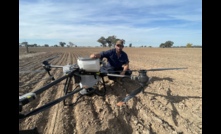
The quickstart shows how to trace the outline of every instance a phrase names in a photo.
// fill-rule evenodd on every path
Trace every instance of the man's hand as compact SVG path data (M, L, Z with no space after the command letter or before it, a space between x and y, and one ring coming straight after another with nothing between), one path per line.
M100 58L100 54L92 54L91 53L90 58Z
M121 75L125 75L125 71L123 71L119 74Z
M126 105L124 104L126 103L121 101L117 103L117 106L121 106L120 107L124 105Z
M90 58L97 58L96 54L92 54L91 53Z
M125 75L127 69L128 71L129 67L129 63L127 63L123 65L122 64L123 70L120 74L123 75Z

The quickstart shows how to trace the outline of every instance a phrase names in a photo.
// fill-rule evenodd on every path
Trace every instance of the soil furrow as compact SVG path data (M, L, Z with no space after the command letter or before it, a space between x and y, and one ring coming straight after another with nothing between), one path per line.
M151 79L149 85L144 89L145 93L140 93L126 103L127 104L119 108L116 104L134 90L140 86L138 81L129 79L125 79L122 84L113 82L105 77L107 91L105 97L99 96L85 96L79 99L78 103L73 106L64 106L62 101L50 108L30 117L20 120L19 129L30 129L36 126L41 134L84 134L88 133L99 134L114 134L112 133L123 134L127 133L130 134L146 133L159 134L196 134L202 134L202 49L176 48L167 49L155 48L131 48L125 47L124 50L128 54L130 61L130 68L133 70L156 68L165 68L188 67L188 69L180 70L150 71L146 73ZM92 53L98 53L111 48L94 48L78 47L74 48L58 47L40 47L29 49L34 53L25 54L25 49L19 48L19 55L26 55L25 58L19 60L20 70L28 71L26 69L40 70L42 60L59 55L61 56L50 61L50 64L57 65L77 64L77 57L87 57ZM23 112L27 112L39 107L64 95L64 80L62 82L52 87L38 96L36 100L23 107ZM50 80L44 80L37 82L37 80L47 78L49 75L45 73L19 74L20 85L24 85L33 82L34 83L20 89L26 92L34 91L52 81ZM50 73L57 79L64 75L61 69L52 68ZM75 102L79 94L77 93L67 99L71 102ZM31 54L44 52L44 54L34 56ZM138 75L138 72L133 72L133 75ZM102 85L98 85L100 90ZM73 84L73 88L77 85Z

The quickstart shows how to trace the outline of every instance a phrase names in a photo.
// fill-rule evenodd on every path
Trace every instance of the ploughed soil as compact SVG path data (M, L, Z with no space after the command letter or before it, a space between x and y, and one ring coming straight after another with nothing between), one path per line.
M128 54L130 62L130 69L134 70L132 75L138 76L138 71L159 68L186 68L188 69L175 70L147 71L146 73L150 80L144 88L144 92L139 93L134 97L128 100L125 105L121 106L115 105L133 91L141 86L139 81L128 78L123 79L123 83L113 82L104 75L104 80L106 88L106 93L103 97L98 95L84 96L80 97L79 93L74 94L54 105L48 105L52 102L78 89L74 89L79 85L78 80L72 81L72 85L66 94L64 88L65 84L64 80L36 94L36 99L30 102L22 107L22 114L26 114L30 112L37 111L35 114L19 120L19 129L24 130L36 128L40 134L202 134L202 48L131 48L125 47L124 50ZM64 66L70 64L77 64L77 57L87 57L91 54L110 49L111 48L59 48L50 47L42 48L29 48L29 53L27 53L25 48L21 47L19 50L19 94L20 96L30 92L34 92L47 85L53 82L50 76L44 69L41 62L52 57L57 57L48 61L52 65L57 65ZM50 74L57 80L64 76L62 68L51 68ZM101 84L97 85L100 92L105 90ZM74 104L70 106L63 104Z

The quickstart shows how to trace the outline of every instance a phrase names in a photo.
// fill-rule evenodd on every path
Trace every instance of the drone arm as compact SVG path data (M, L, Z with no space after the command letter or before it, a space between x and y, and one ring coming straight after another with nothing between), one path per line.
M44 111L44 110L49 108L60 102L70 96L80 91L81 89L82 91L82 88L78 88L80 89L77 89L64 96L61 97L51 102L36 109L26 114L19 115L21 116L18 118L22 119L36 114L40 112Z
M54 85L60 82L68 77L67 75L65 76L64 76L47 85L33 92L30 92L23 95L19 97L19 102L23 105L27 104L28 103L35 99L36 99L36 95L39 94L44 91L48 89Z
M30 102L35 99L36 99L36 93L30 92L28 93L27 93L21 96L19 96L19 105L22 105L20 106L21 108L23 104L24 105Z
M73 71L58 79L43 87L33 92L28 93L23 95L20 97L19 98L19 103L21 103L21 105L24 105L35 99L37 94L39 94L43 92L56 84L60 82L69 77L72 77L74 74L76 70L73 70Z

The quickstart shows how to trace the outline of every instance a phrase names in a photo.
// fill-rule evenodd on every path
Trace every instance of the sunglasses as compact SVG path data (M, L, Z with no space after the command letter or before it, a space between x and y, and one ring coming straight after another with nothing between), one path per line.
M120 44L116 44L117 47L122 47L124 46Z

